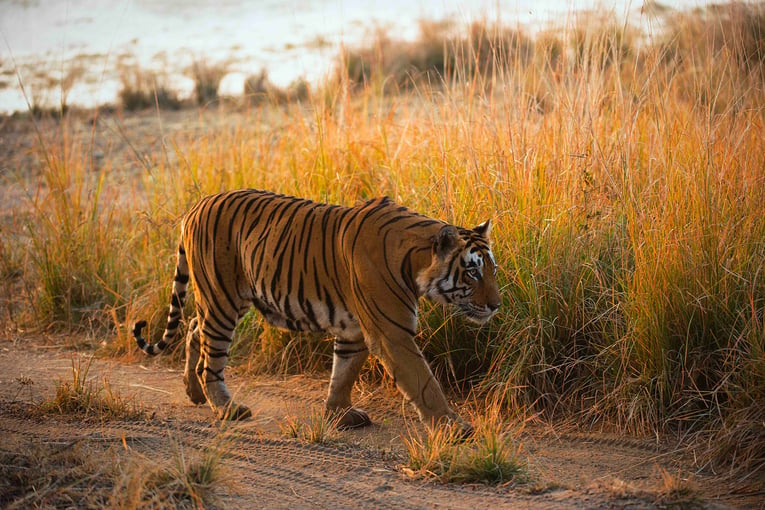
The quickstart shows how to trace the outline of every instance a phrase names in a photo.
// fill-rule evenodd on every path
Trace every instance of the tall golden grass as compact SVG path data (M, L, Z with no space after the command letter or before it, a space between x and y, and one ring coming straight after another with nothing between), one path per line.
M109 187L109 164L93 171L88 147L67 142L66 122L58 133L40 133L41 191L31 199L25 230L10 236L9 257L26 249L31 263L24 276L34 286L35 322L113 324L116 352L134 350L123 325L138 317L151 317L153 335L160 335L167 308L179 217L201 196L229 188L256 187L344 205L385 194L417 211L461 225L473 225L491 218L504 302L497 318L481 330L467 325L439 306L423 307L421 343L440 378L453 388L470 388L499 399L509 408L577 418L587 426L613 426L636 433L679 431L710 439L703 462L732 461L742 473L765 472L765 178L765 15L761 4L738 4L665 16L663 31L645 35L616 19L582 14L569 27L532 36L485 25L472 26L468 36L423 34L414 60L405 60L414 47L389 43L363 62L369 74L355 72L361 53L345 52L337 77L303 102L254 110L236 127L174 137L165 153L151 154L132 189ZM236 353L257 353L270 346L241 334ZM443 67L432 66L421 54L429 48L442 56ZM395 60L408 78L388 77L386 63ZM400 86L398 95L381 85L387 80Z

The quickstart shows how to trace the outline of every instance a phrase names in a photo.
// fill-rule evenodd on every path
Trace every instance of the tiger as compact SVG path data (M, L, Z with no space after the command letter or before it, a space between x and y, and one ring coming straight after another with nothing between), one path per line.
M352 207L326 204L267 191L242 189L204 197L183 217L169 312L162 340L152 345L141 335L147 321L135 322L132 333L139 348L151 356L160 353L175 341L182 318L182 310L189 283L193 284L195 315L188 323L184 380L187 395L194 404L209 403L217 419L244 420L252 415L250 408L231 399L223 374L237 321L253 306L269 324L288 330L322 332L334 336L333 359L325 410L342 430L371 425L369 414L352 404L351 391L370 352L378 359L404 398L414 406L420 419L431 429L444 422L459 425L468 436L473 428L452 409L416 342L419 297L453 306L471 322L484 325L502 305L496 276L497 266L490 244L491 219L469 230L416 213L384 196Z

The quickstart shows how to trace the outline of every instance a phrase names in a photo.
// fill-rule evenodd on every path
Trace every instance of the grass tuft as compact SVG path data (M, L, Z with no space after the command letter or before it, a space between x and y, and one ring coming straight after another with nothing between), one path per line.
M702 500L692 479L682 477L679 472L676 474L660 467L659 472L660 479L656 499L656 503L664 507L677 508L698 508L702 506Z
M72 381L57 381L55 396L36 405L35 412L41 415L64 415L82 420L95 419L99 420L134 419L146 419L146 413L132 400L126 400L114 391L105 379L102 386L97 386L88 380L88 374L92 361L91 357L83 367L81 358L76 362L72 359Z
M337 424L340 417L333 418L327 416L323 410L316 409L306 416L286 416L284 420L280 425L280 429L283 436L296 439L304 443L321 444L325 444L331 442L338 437L337 432Z
M130 448L114 447L104 449L87 441L57 441L35 442L4 444L0 449L0 500L5 508L113 508L126 509L149 508L208 508L217 502L217 495L226 490L229 483L225 477L221 461L223 450L208 447L198 454L187 455L181 447L177 447L171 460L149 458L139 454L131 454Z
M416 478L434 478L447 483L484 483L488 484L527 483L530 479L527 460L522 457L522 446L504 425L502 421L496 417L478 422L473 436L467 439L461 437L462 431L460 427L443 427L430 431L422 432L416 429L409 431L409 435L403 438L410 459L402 468L409 476Z
M179 445L175 445L172 462L157 463L139 457L127 466L116 482L110 502L111 507L126 509L145 508L192 508L197 509L208 508L217 501L217 495L226 484L223 467L221 463L223 452L220 448L205 447L200 453L190 455Z
M91 451L83 441L67 442L32 442L14 446L5 443L0 449L0 501L6 509L36 508L61 508L77 506L102 507L107 504L113 465Z

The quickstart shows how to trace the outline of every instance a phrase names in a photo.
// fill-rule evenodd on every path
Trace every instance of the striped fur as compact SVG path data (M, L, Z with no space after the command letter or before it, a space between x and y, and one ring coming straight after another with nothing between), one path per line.
M138 321L133 330L138 346L148 354L157 354L175 341L188 285L192 281L197 311L186 336L186 368L184 378L190 399L196 403L207 401L220 418L237 419L249 416L249 409L233 402L222 377L234 329L240 317L253 305L270 324L291 330L327 332L335 336L333 367L326 406L329 413L338 415L342 427L364 426L371 423L366 413L351 406L351 389L369 352L379 358L399 388L429 426L443 420L462 422L451 409L415 342L419 296L455 306L471 320L480 324L490 319L501 303L495 276L496 266L488 238L491 225L488 221L470 231L422 216L383 197L352 208L327 204L255 190L238 190L207 197L195 205L184 218L167 324L161 341L149 345L140 333L147 323Z

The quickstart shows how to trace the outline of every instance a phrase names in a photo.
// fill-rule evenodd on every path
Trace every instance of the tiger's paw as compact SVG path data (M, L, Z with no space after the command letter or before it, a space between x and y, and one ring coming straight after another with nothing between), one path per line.
M436 421L436 426L446 427L449 431L449 435L457 442L463 442L468 440L473 436L475 431L473 426L455 414L453 415L446 416Z
M460 442L466 441L473 436L475 431L473 426L468 423L463 421L463 422L459 424L458 428L457 437Z
M190 381L188 376L184 375L183 379L187 396L190 398L191 402L198 405L206 403L207 399L196 375L193 375L195 381L193 382Z
M370 425L373 423L365 411L351 407L347 409L328 410L328 416L333 419L337 419L336 426L338 430L347 430L365 427Z
M216 415L220 420L231 421L244 420L252 417L252 412L248 407L240 404L237 404L232 401L227 405L216 409Z

